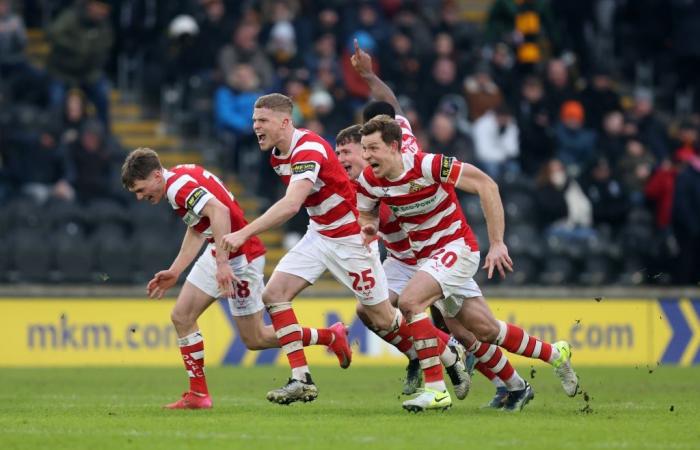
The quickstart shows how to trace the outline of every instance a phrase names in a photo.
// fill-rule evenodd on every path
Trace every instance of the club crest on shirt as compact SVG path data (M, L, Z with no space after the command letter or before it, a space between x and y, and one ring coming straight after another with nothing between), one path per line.
M409 193L414 193L419 191L426 187L414 181L410 181L409 184Z
M199 187L194 190L190 194L186 201L186 208L189 210L194 210L195 207L199 202L206 192L203 188Z
M317 167L317 162L300 162L292 165L292 174L297 175L306 172L314 172Z
M454 157L444 157L444 155L442 159L441 170L441 178L448 178L454 159Z

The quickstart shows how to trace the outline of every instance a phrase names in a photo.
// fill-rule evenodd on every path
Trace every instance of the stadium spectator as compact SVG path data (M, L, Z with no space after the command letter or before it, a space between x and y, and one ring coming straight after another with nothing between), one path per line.
M209 71L213 71L219 52L229 40L231 30L234 28L234 23L227 11L227 6L223 0L200 0L204 15L202 19L198 21L199 29L199 33L196 38L196 46L199 51L199 56L203 65L208 67Z
M357 107L368 98L370 91L363 79L354 71L351 61L351 57L354 51L354 43L357 39L359 46L371 53L377 49L377 43L367 32L359 31L354 33L343 48L341 56L341 69L344 85L348 93L351 100ZM400 78L398 75L400 68L395 69L393 65L382 66L375 58L372 62L374 72L377 73L381 68L389 73L396 76L395 80ZM396 64L402 64L398 59L406 55L397 51L389 60ZM404 36L398 37L394 36L392 39L392 46L393 48L397 39L401 39L402 42L408 38ZM410 51L410 41L407 48L400 47L403 50ZM413 76L418 77L417 72ZM407 70L406 75L410 74ZM393 70L397 70L396 74Z
M654 166L655 159L640 140L634 139L629 139L626 145L625 153L620 159L618 163L618 169L620 173L623 184L628 192L633 205L643 205L643 190Z
M592 207L590 202L575 179L570 177L561 161L554 159L545 164L538 175L536 182L537 186L535 193L539 222L547 237L555 237L568 242L574 242L588 239L596 234L591 227L593 220Z
M0 94L5 95L16 101L29 101L41 104L45 99L45 84L43 75L28 62L25 53L27 41L26 30L22 18L11 10L11 0L0 0L0 84L4 87L0 89Z
M653 93L646 89L640 89L635 92L634 101L634 105L631 114L630 119L635 126L637 135L641 141L651 153L657 161L661 161L669 156L668 139L667 133L663 125L657 117L654 110L653 97Z
M590 201L593 209L593 220L595 225L606 224L610 226L614 229L617 229L624 224L630 207L627 194L620 180L617 179L612 170L608 161L604 158L599 158L585 178L582 188Z
M392 35L389 45L380 47L378 58L373 58L373 64L378 63L378 67L374 67L374 73L381 73L382 78L386 79L389 84L394 86L394 90L397 95L404 95L413 99L419 99L418 95L420 90L420 78L423 68L421 64L421 60L416 50L414 43L409 35L403 32L397 32ZM365 45L360 41L360 46L371 54L373 50ZM366 87L365 83L361 84Z
M547 107L552 120L556 119L564 103L570 101L579 99L566 62L562 59L552 59L547 64L547 69L545 86Z
M253 131L252 115L255 101L262 93L259 89L259 81L254 69L250 64L239 64L232 68L230 73L226 74L226 83L216 90L214 100L214 111L216 125L219 131L219 136L225 146L224 151L223 164L225 169L238 172L243 152L255 151L256 137Z
M586 113L586 127L598 131L602 130L604 126L603 119L609 112L620 110L621 106L620 95L613 89L613 83L609 70L598 66L593 72L591 76L590 81L586 87L581 93L580 97Z
M224 46L221 51L218 58L219 69L222 74L230 73L232 68L241 63L246 63L253 66L260 80L260 86L262 90L267 90L271 88L275 81L275 70L267 54L259 47L258 38L260 31L260 26L256 22L240 22L233 32L232 38L232 42Z
M303 68L303 59L298 51L297 40L295 29L291 23L287 21L280 21L275 23L270 31L270 35L266 47L267 52L275 68L277 79L286 80L294 73L299 73L300 70L307 70Z
M509 110L504 104L484 114L474 123L473 130L477 165L494 179L498 179L504 174L508 172L514 173L519 171L519 165L517 161L519 154L519 132L518 127Z
M689 157L687 166L677 175L674 195L673 212L673 224L675 235L678 241L680 252L678 263L677 282L696 285L700 280L700 214L697 213L700 209L700 156L696 154Z
M657 167L648 180L644 188L644 193L646 197L654 207L655 224L658 231L663 231L669 230L672 218L674 193L676 178L680 169L684 166L681 160L673 161L666 159Z
M555 145L555 154L566 167L568 172L575 177L587 171L596 157L596 132L584 127L585 113L582 104L577 101L567 101L561 105L560 120L554 127Z
M625 131L625 120L622 111L611 111L604 116L603 123L603 128L597 142L598 152L602 157L606 158L613 167L616 167L618 161L623 155L625 151L625 144L626 140Z
M72 171L69 180L76 192L77 199L84 203L96 199L113 197L116 193L114 188L117 187L115 158L119 157L114 144L106 133L104 125L99 121L93 119L85 123L81 130L79 139L65 146L65 151Z
M426 119L432 117L436 109L439 104L440 100L459 91L460 83L457 77L457 70L456 63L452 60L442 56L434 61L430 74L422 85L426 92L430 92L431 96L422 96L421 107L421 112Z
M527 76L522 84L520 98L515 112L519 130L520 164L523 171L530 176L536 175L544 163L553 157L553 142L550 127L550 121L544 100L544 92L542 80L535 76Z
M321 127L317 130L312 130L316 132L329 142L334 143L335 137L335 131L340 129L352 119L352 113L348 110L344 109L342 103L336 104L331 94L324 90L314 90L309 99L309 103L313 109L314 119Z
M84 91L96 108L98 116L109 132L109 85L104 70L113 42L113 31L109 18L111 10L110 2L103 0L87 0L78 3L62 12L49 26L47 37L51 45L51 51L48 58L47 68L53 79L50 92L52 105L58 111L63 107L67 90L76 86Z
M62 126L61 143L65 144L74 142L79 136L80 130L88 116L88 107L86 99L82 91L75 89L71 89L67 94L65 100L62 117Z
M444 112L439 111L433 117L430 124L430 136L428 148L434 153L438 153L454 157L462 162L475 163L474 144L471 137L460 132L457 128L454 117Z
M45 204L50 198L70 201L75 198L75 191L69 182L70 176L69 162L63 149L59 144L55 131L47 124L42 124L40 130L20 130L13 133L13 137L8 145L10 153L6 162L8 179L14 187L18 187L18 191L38 204Z
M501 92L498 86L491 77L489 65L485 63L481 63L476 68L475 73L465 79L463 84L465 96L467 101L469 120L474 122L485 113L501 104L503 97Z

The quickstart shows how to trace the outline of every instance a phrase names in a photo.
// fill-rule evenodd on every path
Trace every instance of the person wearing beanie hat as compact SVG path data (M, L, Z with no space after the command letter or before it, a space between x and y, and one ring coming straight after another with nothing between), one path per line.
M595 147L597 136L595 131L588 129L584 127L585 116L585 112L581 103L575 100L571 100L563 103L560 110L560 121L555 127L555 152L557 156L562 162L566 166L567 170L572 176L576 176L588 169L595 159Z

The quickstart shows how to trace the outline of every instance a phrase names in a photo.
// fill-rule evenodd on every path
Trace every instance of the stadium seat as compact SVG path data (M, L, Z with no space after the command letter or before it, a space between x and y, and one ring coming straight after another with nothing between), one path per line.
M535 204L532 196L526 193L518 192L513 192L504 198L504 210L506 218L506 222L509 224L528 223L532 223L534 219Z
M48 231L51 225L50 221L46 220L45 208L28 198L23 198L11 202L3 208L6 211L12 211L10 225L10 230L25 230L32 229Z
M505 236L505 241L510 253L515 254L530 254L533 246L538 240L537 230L532 225L524 224L520 224L512 227L508 227Z
M585 259L583 269L578 278L579 284L597 286L606 283L612 276L612 265L610 259L603 255L591 256Z
M134 280L132 245L124 238L115 235L111 235L105 239L100 239L93 235L93 248L95 249L96 271L102 279L120 283L131 282Z
M514 262L514 273L507 273L506 277L502 282L503 285L510 286L522 286L531 283L536 280L536 275L538 271L538 263L534 258L525 254L513 254L511 256Z
M468 223L473 227L480 225L485 223L485 219L481 207L480 199L476 196L471 195L467 195L462 197L461 202L462 207Z
M57 200L55 201L51 201L44 210L53 230L60 230L66 227L67 224L75 224L84 229L86 222L86 213L85 209L75 202L70 202Z
M540 275L539 281L543 284L552 286L565 284L571 280L574 270L574 266L568 257L560 255L552 254L545 258L545 265Z
M56 267L60 281L73 282L87 282L93 280L93 269L94 249L91 241L81 236L72 235L67 233L58 233L54 239L54 251L56 263Z
M173 227L172 211L171 207L165 202L156 206L140 202L135 202L129 205L128 213L134 228L134 232L139 233L151 231L157 231L162 232L165 230L169 230Z
M12 252L13 256L13 263L19 274L20 281L47 282L52 280L52 256L50 240L46 238L46 234L37 230L21 230L13 236L13 248Z
M113 200L107 199L99 199L91 202L86 209L86 214L91 224L96 228L103 224L115 223L120 224L129 224L129 217L127 214L127 210L119 203Z
M8 273L11 267L10 246L7 240L3 238L4 232L0 237L0 282L7 281Z
M151 232L143 232L133 237L134 250L132 256L139 281L146 281L150 279L154 273L168 268L179 251L181 240L175 237L170 233L163 234L153 231Z

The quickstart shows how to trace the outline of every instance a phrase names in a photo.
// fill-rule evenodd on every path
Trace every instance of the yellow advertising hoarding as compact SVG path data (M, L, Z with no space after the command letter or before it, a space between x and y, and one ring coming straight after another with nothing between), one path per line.
M176 336L169 319L173 300L108 299L0 299L0 312L6 325L2 366L26 367L37 366L178 365ZM575 365L653 365L657 363L689 365L700 363L700 299L675 299L605 299L599 302L589 299L502 299L488 301L496 317L520 325L530 334L551 342L564 339L572 344ZM325 327L340 319L348 325L354 350L353 365L405 364L405 358L367 330L355 315L355 301L348 299L306 299L295 301L295 312L304 326ZM219 302L211 307L198 322L205 339L207 365L231 364L243 365L286 364L286 358L280 350L248 351L237 334L225 303ZM313 365L336 365L336 359L321 346L307 348L308 361ZM532 361L513 356L513 363L530 365Z

